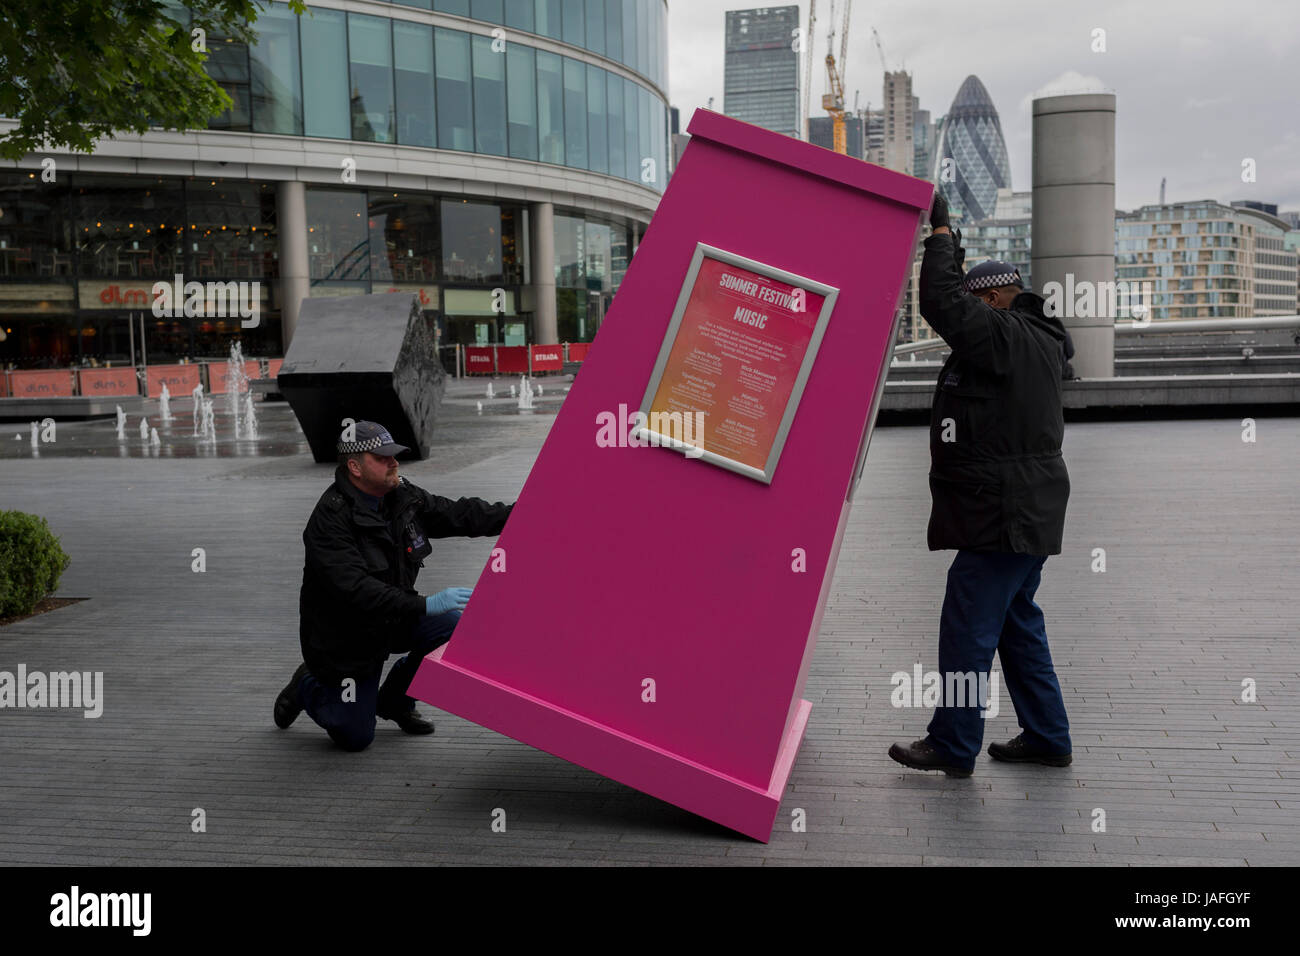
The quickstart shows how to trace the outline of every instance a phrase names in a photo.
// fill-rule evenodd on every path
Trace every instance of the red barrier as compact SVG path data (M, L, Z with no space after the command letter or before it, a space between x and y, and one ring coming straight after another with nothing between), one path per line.
M495 365L494 348L478 346L470 347L465 348L467 374L493 374L496 369Z
M568 353L568 360L572 362L585 362L591 343L583 343L571 343L567 345Z
M531 350L532 370L536 372L543 371L562 371L563 363L562 345L532 345Z
M13 397L22 398L43 398L55 396L73 396L74 372L70 369L59 370L15 371L10 373Z
M8 381L9 373L4 370L0 370L0 397L7 397L9 393Z
M147 366L147 395L156 398L160 394L162 385L166 384L172 397L187 395L200 383L200 366L196 364L177 365Z
M229 375L229 365L225 362L208 363L208 394L224 394L227 390ZM260 364L256 359L244 361L244 372L247 378L251 380L257 378L259 374Z
M496 346L497 371L501 373L528 373L528 346L523 346Z
M280 369L283 363L283 358L278 358L269 360L268 365L268 378L273 379L277 378Z
M135 368L131 367L105 369L81 369L78 374L79 387L81 395L86 396L96 395L111 396L134 396L139 394L139 384Z

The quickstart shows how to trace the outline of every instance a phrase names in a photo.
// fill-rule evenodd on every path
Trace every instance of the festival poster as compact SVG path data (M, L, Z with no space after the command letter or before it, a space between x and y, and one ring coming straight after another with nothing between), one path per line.
M656 416L703 414L692 419L703 424L702 435L689 436L688 443L724 459L764 472L823 310L825 295L707 255L702 260L665 366L648 410L652 429Z

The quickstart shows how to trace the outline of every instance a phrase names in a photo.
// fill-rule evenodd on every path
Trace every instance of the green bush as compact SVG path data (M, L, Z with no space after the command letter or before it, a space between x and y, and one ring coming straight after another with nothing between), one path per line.
M33 611L37 603L57 589L62 572L68 567L70 560L44 518L16 511L0 511L0 617L27 615Z

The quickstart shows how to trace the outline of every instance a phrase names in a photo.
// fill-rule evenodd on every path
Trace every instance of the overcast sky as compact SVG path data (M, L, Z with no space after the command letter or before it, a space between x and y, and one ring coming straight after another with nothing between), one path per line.
M1158 201L1161 176L1167 177L1167 201L1256 199L1300 210L1300 3L1295 0L989 0L978 4L965 0L853 0L845 85L849 106L859 90L862 104L881 105L882 67L870 30L878 30L889 67L912 72L914 93L935 118L947 111L963 79L972 72L981 79L997 106L1009 154L1013 188L1031 189L1031 98L1041 90L1077 91L1102 88L1117 94L1117 206L1123 210ZM686 126L693 111L715 96L714 109L723 111L724 11L761 5L721 0L669 0L669 93ZM826 86L825 55L831 0L818 0L812 89L814 117ZM1256 160L1256 183L1241 180L1243 159ZM1105 29L1106 52L1092 52L1093 30ZM808 0L801 0L801 24L807 23ZM845 0L837 0L836 28Z

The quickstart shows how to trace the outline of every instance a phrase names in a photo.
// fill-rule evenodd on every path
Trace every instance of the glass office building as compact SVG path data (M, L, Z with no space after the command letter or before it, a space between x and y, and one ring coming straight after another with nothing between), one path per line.
M976 76L970 75L963 82L943 123L934 153L935 177L954 214L967 222L991 218L994 213L998 190L1011 187L1008 155L997 111L985 87ZM944 160L951 160L953 177L945 176Z
M416 294L444 344L588 341L595 335L669 176L665 0L429 0L392 3L316 0L302 18L277 1L261 12L252 45L209 34L206 68L234 102L202 131L122 134L100 142L94 154L33 154L0 174L0 362L18 367L57 367L95 361L136 362L141 317L149 362L224 355L236 337L249 355L282 355L292 334L301 298L396 291ZM201 281L260 283L259 326L241 329L239 317L156 319L150 308L152 283L179 275ZM58 176L42 176L41 160L55 157Z
M799 55L794 49L794 31L800 27L798 6L789 6L727 11L725 25L724 110L726 115L788 135L802 138L799 114Z

